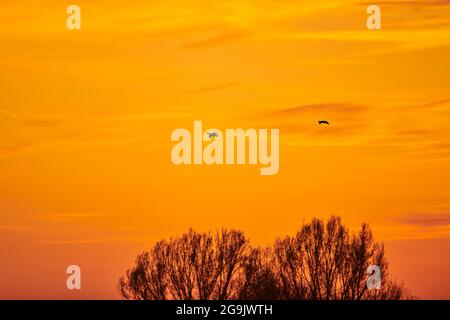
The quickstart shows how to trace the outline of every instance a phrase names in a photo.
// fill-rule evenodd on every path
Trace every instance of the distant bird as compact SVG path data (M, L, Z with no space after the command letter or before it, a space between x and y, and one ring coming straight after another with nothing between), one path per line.
M329 122L325 120L320 120L318 121L319 125L324 124L330 125L329 124Z
M216 138L218 137L218 133L216 132L207 132L209 138Z

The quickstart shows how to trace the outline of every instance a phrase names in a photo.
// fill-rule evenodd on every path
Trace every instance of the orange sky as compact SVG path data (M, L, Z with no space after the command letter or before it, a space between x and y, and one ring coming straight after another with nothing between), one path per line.
M271 243L277 236L294 233L305 220L337 214L352 228L369 221L377 239L385 243L393 277L403 280L421 298L450 298L450 126L450 1L377 1L382 10L382 31L369 31L366 27L366 4L356 0L323 1L315 0L140 1L132 0L73 1L81 7L82 30L72 32L66 28L66 1L19 0L0 3L0 268L0 298L117 298L115 287L118 278L130 266L138 252L149 249L154 241L184 232L190 227L203 231L226 227L243 229L254 245ZM192 130L193 120L202 120L205 128L280 128L280 172L273 176L259 176L259 166L175 166L170 162L171 132L178 127ZM65 268L70 264L79 264L82 271L82 291L76 292L65 289ZM332 125L325 128L316 124L318 119L328 119Z

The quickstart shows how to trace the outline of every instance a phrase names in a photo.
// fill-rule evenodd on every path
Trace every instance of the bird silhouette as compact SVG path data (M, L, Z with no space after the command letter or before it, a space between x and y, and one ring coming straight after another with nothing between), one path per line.
M330 125L329 124L329 122L325 120L320 120L318 121L319 125L324 124Z
M218 133L216 132L207 132L208 136L208 138L216 138L218 137Z

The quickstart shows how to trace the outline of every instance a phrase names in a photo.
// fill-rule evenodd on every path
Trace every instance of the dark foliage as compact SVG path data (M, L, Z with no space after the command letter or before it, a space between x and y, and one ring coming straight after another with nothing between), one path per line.
M303 225L295 236L276 240L272 247L262 248L252 248L242 232L233 230L214 233L198 233L192 230L180 237L158 242L151 251L139 254L134 265L119 281L118 289L123 299L161 300L168 299L181 299L185 300L198 299L241 299L245 300L262 299L310 299L315 300L412 299L413 297L403 285L389 279L388 270L388 263L385 257L383 245L375 242L368 225L363 224L357 234L351 234L338 217L333 216L325 222L314 218L311 223ZM382 289L367 289L368 269L369 265L377 265L381 268Z

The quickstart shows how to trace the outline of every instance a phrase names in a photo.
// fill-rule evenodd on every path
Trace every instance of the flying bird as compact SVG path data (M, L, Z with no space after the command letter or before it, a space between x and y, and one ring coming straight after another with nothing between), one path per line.
M218 133L216 132L207 132L209 138L216 138L218 137Z
M329 122L325 120L320 120L318 121L319 125L324 124L330 125L329 124Z

